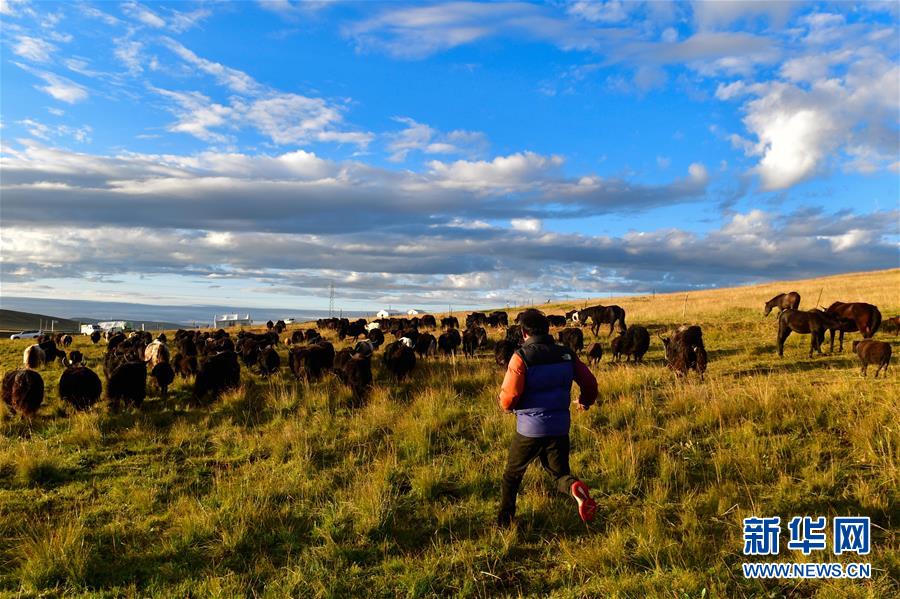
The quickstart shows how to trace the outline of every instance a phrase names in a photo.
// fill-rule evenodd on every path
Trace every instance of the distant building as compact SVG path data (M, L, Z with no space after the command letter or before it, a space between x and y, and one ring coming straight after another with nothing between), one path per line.
M221 328L239 326L248 326L252 325L252 320L249 314L242 316L238 314L224 314L222 315L214 315L214 328Z
M106 321L102 322L98 322L97 324L103 331L113 333L121 332L127 329L133 328L129 322L125 321Z
M419 311L415 309L410 309L407 311L407 315L410 316L417 316L419 313Z

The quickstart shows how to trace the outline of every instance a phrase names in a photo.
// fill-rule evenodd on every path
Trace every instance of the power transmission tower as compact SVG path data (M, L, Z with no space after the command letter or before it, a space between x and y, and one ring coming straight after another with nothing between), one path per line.
M331 282L330 285L329 309L329 318L333 317L334 307L335 294L335 290L333 282Z

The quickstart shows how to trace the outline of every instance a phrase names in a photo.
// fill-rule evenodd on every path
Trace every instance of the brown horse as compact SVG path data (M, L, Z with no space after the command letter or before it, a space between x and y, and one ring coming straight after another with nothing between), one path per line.
M625 333L627 326L625 322L625 310L617 305L604 306L602 305L595 305L575 312L572 316L574 322L582 326L586 325L589 319L591 322L591 330L594 336L598 336L601 324L609 324L609 330L608 337L613 333L614 325L620 334Z
M793 292L779 294L774 297L765 304L764 317L769 315L773 308L779 308L779 313L789 308L795 310L799 309L801 297L798 292L792 291Z
M822 355L821 345L824 340L826 330L833 326L839 326L839 322L829 313L819 310L802 311L791 309L786 309L779 315L779 322L777 342L778 356L783 358L784 342L792 332L811 335L811 342L809 356L811 359L814 350Z
M843 338L845 332L861 332L862 336L867 339L873 337L881 325L882 316L877 307L871 304L860 302L845 303L841 302L835 302L825 311L837 319L838 326L830 327L830 340L831 350L833 354L835 331L839 331L839 351L843 351Z

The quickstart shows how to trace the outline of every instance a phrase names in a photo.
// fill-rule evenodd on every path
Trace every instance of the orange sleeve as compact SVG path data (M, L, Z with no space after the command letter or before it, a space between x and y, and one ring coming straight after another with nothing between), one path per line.
M525 388L525 382L526 366L524 362L518 354L514 354L511 359L501 387L499 398L499 404L502 409L507 410L512 410L515 406L518 400Z

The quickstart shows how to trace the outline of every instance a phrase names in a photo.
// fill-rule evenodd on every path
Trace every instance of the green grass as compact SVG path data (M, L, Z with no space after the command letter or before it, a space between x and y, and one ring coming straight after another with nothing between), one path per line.
M645 366L602 364L594 368L601 387L601 403L586 413L573 413L572 471L592 485L600 505L598 522L587 528L537 465L529 469L520 498L518 526L508 532L494 527L501 473L515 422L496 408L495 397L502 375L487 351L475 360L421 362L410 381L394 384L376 361L376 389L364 408L350 409L350 392L330 377L312 385L295 382L284 372L266 381L245 370L241 389L204 408L189 407L190 385L178 379L165 402L155 392L142 409L112 414L103 405L87 414L71 414L56 397L59 365L42 368L49 395L37 416L29 421L4 413L0 418L0 592L24 596L395 597L399 596L840 597L886 597L899 595L900 393L896 372L884 379L862 378L848 346L843 354L807 359L808 337L791 336L783 360L774 353L774 319L761 319L761 302L775 294L764 288L745 290L741 301L693 295L684 320L702 324L711 359L707 381L677 381L663 365L661 345L655 337ZM874 575L870 581L747 581L741 576L742 518L752 515L821 515L869 515L873 522L873 552L866 558L782 552L779 561L871 561ZM619 301L633 323L681 323L683 295ZM884 272L848 283L888 314L900 312L896 283L885 286ZM0 341L3 370L18 366L25 342ZM99 372L102 348L81 337L75 343ZM900 355L900 338L880 336Z

